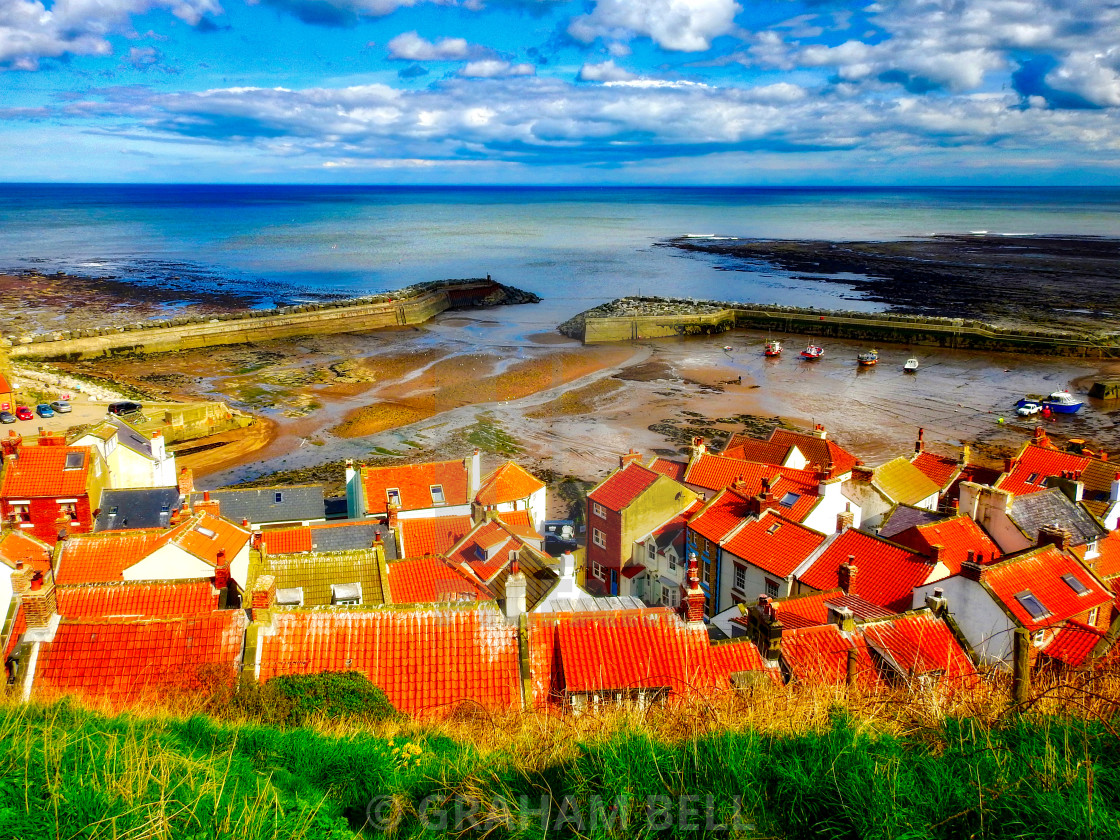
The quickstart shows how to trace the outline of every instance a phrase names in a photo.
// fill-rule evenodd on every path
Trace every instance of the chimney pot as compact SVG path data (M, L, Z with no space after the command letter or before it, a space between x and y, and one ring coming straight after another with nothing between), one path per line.
M207 491L204 491L203 497L203 501L209 502L210 500L210 493L207 489Z

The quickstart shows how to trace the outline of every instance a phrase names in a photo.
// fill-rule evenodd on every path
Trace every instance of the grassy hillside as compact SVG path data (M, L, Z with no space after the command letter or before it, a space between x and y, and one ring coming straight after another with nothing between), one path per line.
M299 727L260 724L232 705L214 709L215 715L178 715L156 710L113 715L64 701L23 705L8 700L0 709L0 838L202 838L541 837L546 819L551 837L1002 838L1120 838L1120 737L1102 714L1068 716L1069 697L1043 712L952 717L926 699L878 696L847 700L841 691L811 692L761 692L720 707L697 706L568 718L527 714L496 718L477 711L432 724L336 709L343 717Z

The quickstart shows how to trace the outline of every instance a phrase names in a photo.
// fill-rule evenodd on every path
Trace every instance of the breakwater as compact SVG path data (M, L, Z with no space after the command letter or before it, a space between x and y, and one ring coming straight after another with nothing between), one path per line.
M622 298L581 313L558 327L560 332L589 344L692 335L716 334L737 328L765 330L778 334L797 334L886 343L988 351L1103 358L1120 358L1120 346L1114 333L1097 334L1001 328L978 321L881 313L866 313L661 298Z
M217 315L176 318L71 331L60 331L27 336L11 344L8 354L14 359L75 360L124 353L154 353L291 338L315 334L355 332L420 324L446 310L540 301L537 296L487 279L450 280L423 284L389 293L337 302L314 303L268 310L251 310Z

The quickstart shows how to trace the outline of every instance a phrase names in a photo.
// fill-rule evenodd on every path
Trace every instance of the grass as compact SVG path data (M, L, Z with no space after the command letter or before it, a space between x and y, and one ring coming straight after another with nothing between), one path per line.
M508 458L520 454L523 450L519 442L504 430L499 422L488 412L482 412L476 415L476 422L466 430L466 441L481 450Z
M302 726L285 726L259 690L211 698L208 716L188 707L113 713L68 702L0 703L0 838L46 838L342 838L390 836L404 838L655 837L856 838L1068 838L1072 840L1120 837L1120 740L1114 727L1118 695L1104 696L1099 685L1077 695L1069 685L1046 688L1022 714L1008 714L1005 686L993 686L959 697L877 694L848 697L843 689L757 689L716 703L605 711L576 717L551 714L462 712L439 721L415 721L392 713L352 676L333 675L312 685L287 686L277 694L314 703L342 686L331 711L299 709Z

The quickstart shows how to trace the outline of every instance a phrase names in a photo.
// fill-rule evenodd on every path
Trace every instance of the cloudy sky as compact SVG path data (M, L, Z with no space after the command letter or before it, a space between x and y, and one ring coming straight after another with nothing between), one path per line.
M0 0L0 180L345 183L741 184L1120 184L1120 3L1107 0L885 0L873 3L724 0Z

